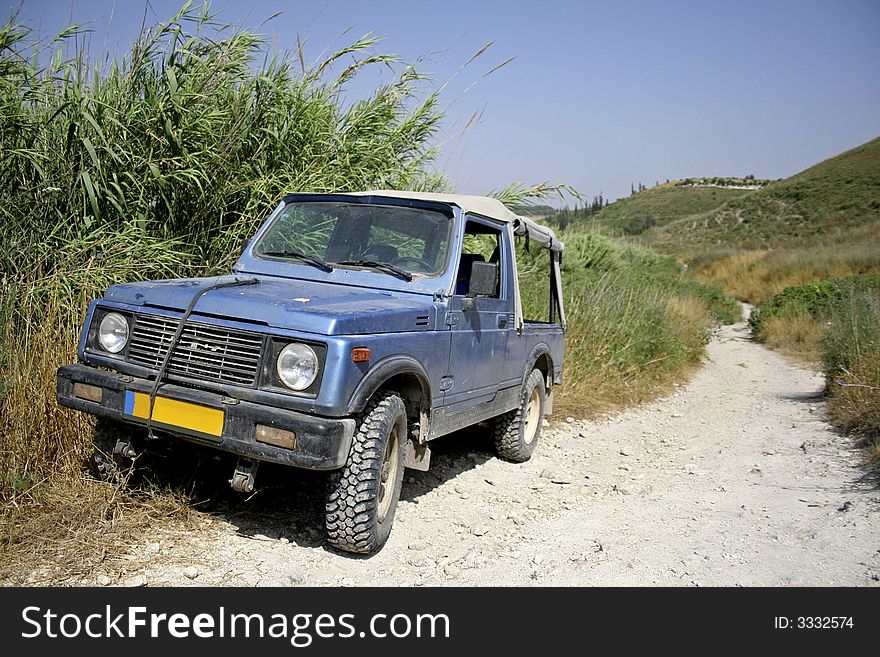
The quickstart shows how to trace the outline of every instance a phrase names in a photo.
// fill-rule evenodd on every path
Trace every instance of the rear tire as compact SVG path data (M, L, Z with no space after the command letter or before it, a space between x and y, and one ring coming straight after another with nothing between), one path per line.
M370 401L361 419L345 466L340 470L332 472L328 479L328 491L325 512L325 529L329 543L342 550L355 553L368 554L378 551L384 545L390 533L402 485L407 435L406 409L400 396L395 392L386 392Z
M519 408L497 417L494 422L494 436L497 453L504 459L515 462L524 462L529 460L539 440L544 414L546 392L543 374L535 368L530 374L523 387Z

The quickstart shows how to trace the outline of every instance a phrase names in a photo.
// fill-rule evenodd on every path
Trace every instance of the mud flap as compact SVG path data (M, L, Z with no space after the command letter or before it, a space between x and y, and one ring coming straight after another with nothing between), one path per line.
M405 467L411 469L419 471L428 471L430 463L430 457L431 453L429 447L425 444L419 444L412 440L407 440L405 448Z

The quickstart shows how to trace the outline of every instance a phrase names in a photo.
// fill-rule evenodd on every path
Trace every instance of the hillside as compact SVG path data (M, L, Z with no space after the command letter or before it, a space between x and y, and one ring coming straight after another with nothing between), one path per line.
M717 186L686 186L683 181L674 181L641 191L629 197L618 200L597 211L585 208L551 216L549 220L557 224L567 223L573 228L589 229L600 228L603 233L614 235L637 235L654 226L662 226L679 219L713 210L728 201L749 194L750 190Z
M711 246L754 249L808 245L819 239L824 242L856 242L868 239L877 240L880 235L880 137L822 162L789 178L772 183L763 188L728 200L721 206L697 211L664 225L660 221L645 237L663 250L692 255Z

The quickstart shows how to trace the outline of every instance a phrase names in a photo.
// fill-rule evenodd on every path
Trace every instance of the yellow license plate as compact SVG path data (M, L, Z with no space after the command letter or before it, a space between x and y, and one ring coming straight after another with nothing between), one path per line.
M201 405L158 396L154 399L152 419L156 423L220 437L222 433L224 418L224 414L222 410ZM149 417L150 398L148 394L127 390L125 394L125 402L124 413L131 416L144 419Z

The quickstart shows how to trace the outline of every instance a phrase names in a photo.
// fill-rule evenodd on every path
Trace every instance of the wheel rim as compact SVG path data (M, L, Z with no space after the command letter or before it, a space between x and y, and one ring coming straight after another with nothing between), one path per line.
M540 414L540 399L537 386L531 392L526 410L526 416L523 439L525 444L531 444L534 440L537 434L537 430L541 419Z
M379 523L384 521L391 506L397 481L399 460L398 439L398 427L396 422L389 435L380 471L380 479L377 515Z

